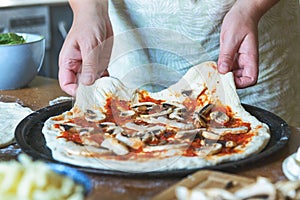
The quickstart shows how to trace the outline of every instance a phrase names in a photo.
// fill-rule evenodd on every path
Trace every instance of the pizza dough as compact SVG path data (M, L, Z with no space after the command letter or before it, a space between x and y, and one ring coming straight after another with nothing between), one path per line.
M15 130L20 121L33 112L30 108L24 107L17 103L10 103L0 102L0 148L8 145L13 143L14 142L14 138Z
M236 91L232 73L221 75L217 72L216 63L212 62L205 62L192 68L175 84L159 92L153 93L135 88L127 88L120 80L110 77L105 77L98 80L91 86L80 85L78 89L75 103L72 109L58 116L52 117L45 122L43 130L47 146L51 149L53 158L59 161L80 166L101 169L135 172L143 172L198 168L216 165L224 162L240 160L263 150L270 138L270 133L267 125L259 121L242 108ZM209 124L202 124L202 114L211 104L218 109L227 110L223 112L217 110L209 114ZM230 138L239 135L243 138L243 132L247 136L243 139L239 139L235 142L230 139L224 139L230 131ZM126 109L120 112L124 103L129 104L130 109ZM150 142L145 139L145 135L150 135ZM189 113L189 116L182 117L181 113ZM165 114L171 106L172 113ZM218 135L218 138L211 138L212 135ZM194 102L192 108L187 107ZM231 146L227 146L227 142L231 142ZM103 133L98 133L99 127ZM198 147L193 143L197 141ZM223 142L218 142L221 137ZM239 140L245 140L239 144ZM148 103L145 99L149 99ZM215 124L219 124L217 128Z

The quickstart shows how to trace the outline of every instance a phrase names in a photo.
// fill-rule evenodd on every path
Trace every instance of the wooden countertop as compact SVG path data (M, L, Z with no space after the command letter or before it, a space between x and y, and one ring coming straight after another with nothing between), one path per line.
M179 177L148 177L140 178L110 175L88 174L91 177L94 187L92 194L87 198L88 200L105 199L113 200L116 199L129 200L140 199L148 199L182 179ZM28 87L22 89L14 90L0 91L0 100L4 99L12 101L16 100L25 105L35 110L42 108L49 105L49 101L61 96L67 96L59 87L57 80L37 76ZM254 178L258 176L263 176L269 178L273 181L282 180L286 179L282 171L281 166L284 159L289 155L296 152L297 149L300 145L300 127L290 127L292 132L291 137L287 145L280 151L270 157L242 168L231 172L235 174L247 177ZM16 157L21 151L17 144L16 144L0 149L0 160L4 160L15 159Z
M7 101L17 101L22 104L22 105L27 106L34 110L37 110L46 106L49 105L49 101L61 96L67 96L67 94L62 91L59 86L58 81L54 79L37 76L27 87L15 90L0 90L0 100L3 99Z

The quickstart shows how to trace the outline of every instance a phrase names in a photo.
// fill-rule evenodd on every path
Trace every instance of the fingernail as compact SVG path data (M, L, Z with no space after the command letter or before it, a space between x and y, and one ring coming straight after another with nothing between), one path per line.
M91 74L82 74L80 77L80 82L86 85L89 85L93 83L94 81L94 76Z
M219 67L218 68L220 73L227 73L229 70L229 65L227 63L223 62L219 65Z

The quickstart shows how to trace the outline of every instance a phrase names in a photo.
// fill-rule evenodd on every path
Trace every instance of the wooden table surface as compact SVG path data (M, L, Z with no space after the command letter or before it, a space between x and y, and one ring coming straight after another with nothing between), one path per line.
M156 194L174 184L182 179L182 177L131 177L123 176L123 177L111 175L90 174L88 173L92 180L94 187L93 191L87 198L88 200L105 199L113 200L116 199L129 200L138 199L149 199ZM17 101L25 106L27 106L34 110L37 110L49 105L49 101L61 96L67 96L59 87L57 80L37 76L28 87L22 89L14 90L0 91L0 101ZM269 178L273 181L282 180L286 179L281 168L283 160L289 155L296 152L297 149L300 145L300 127L291 127L291 137L287 145L283 149L269 157L256 163L250 165L230 172L239 175L252 178L259 176L263 176ZM15 159L22 151L16 143L5 148L0 149L0 160L6 160Z

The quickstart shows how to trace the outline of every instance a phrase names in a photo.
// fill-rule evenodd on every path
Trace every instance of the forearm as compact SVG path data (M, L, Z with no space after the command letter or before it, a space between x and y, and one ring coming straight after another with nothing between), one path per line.
M72 27L74 34L81 38L85 37L88 34L92 34L90 42L91 41L96 38L97 42L104 41L108 36L109 38L112 34L111 26L108 11L108 0L69 0L69 2L73 12L73 18L74 18ZM83 32L85 34L79 34Z
M259 14L262 16L264 14L272 7L278 2L280 1L278 0L256 0L254 1L253 2L254 6L258 13Z
M237 0L232 9L235 10L236 8L239 12L243 12L255 21L258 22L263 15L277 3L280 1L278 0L250 0L252 1L246 0Z
M86 13L94 11L96 11L100 13L107 13L108 11L108 0L69 0L70 7L71 7L73 12L75 16L79 13L83 13L82 12Z

